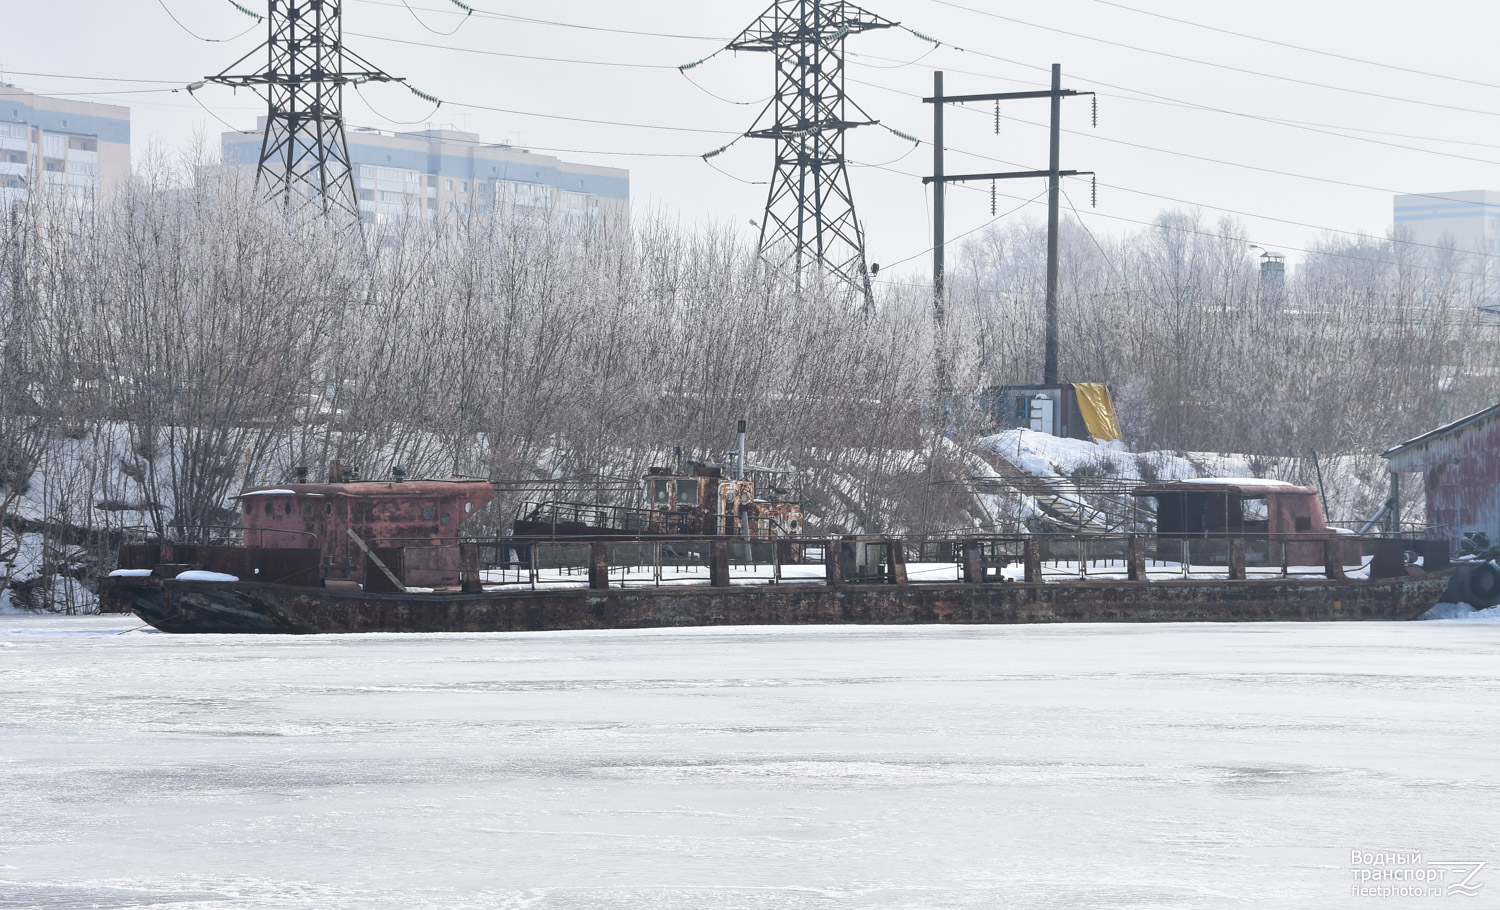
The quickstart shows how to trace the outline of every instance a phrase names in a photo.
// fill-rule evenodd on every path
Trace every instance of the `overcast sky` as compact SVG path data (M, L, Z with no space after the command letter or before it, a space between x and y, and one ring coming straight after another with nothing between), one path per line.
M1087 178L1065 182L1070 200L1098 234L1133 230L1165 208L1197 205L1214 218L1224 209L1239 212L1250 241L1296 253L1329 229L1385 234L1392 220L1392 193L1500 188L1500 73L1493 50L1500 5L1476 0L1219 3L1071 0L1024 4L989 0L871 0L869 10L967 51L933 47L902 30L850 37L849 93L871 116L901 131L930 140L932 71L944 69L948 93L1012 91L1044 85L1049 64L1062 63L1065 87L1099 91L1099 127L1091 129L1089 99L1066 101L1062 167L1099 172L1099 207L1090 211ZM634 211L664 213L688 226L708 220L736 225L750 235L764 205L771 143L745 139L712 162L733 178L692 157L658 158L624 152L696 155L720 147L750 125L773 84L767 56L723 54L690 71L695 87L675 67L711 54L764 11L765 2L566 1L472 0L478 11L550 20L548 24L463 14L447 0L409 0L420 21L397 0L346 0L346 44L369 60L447 102L440 110L398 87L374 85L344 99L348 124L410 130L429 120L535 148L577 149L560 158L630 168ZM185 94L160 91L220 71L262 41L265 31L225 0L1 0L0 63L7 80L34 91L62 95L156 87L154 93L95 96L131 106L136 160L154 145L173 151L225 127ZM900 271L926 273L931 196L915 176L858 166L851 178L872 261L890 264L914 256ZM950 111L947 134L949 173L1046 167L1046 100L1006 104L998 137L991 107ZM850 132L850 160L919 175L932 172L932 152L871 126ZM949 193L949 238L990 222L989 184ZM238 128L251 128L264 106L248 93L211 86L198 93L207 108ZM1040 180L1001 183L1000 212L1022 206L1007 219L1043 218ZM670 130L601 125L459 107L459 103L678 128ZM603 66L466 52L458 49L638 65ZM161 84L91 81L81 76L169 81ZM1278 46L1200 26L1280 41L1311 50ZM658 33L623 34L554 23Z

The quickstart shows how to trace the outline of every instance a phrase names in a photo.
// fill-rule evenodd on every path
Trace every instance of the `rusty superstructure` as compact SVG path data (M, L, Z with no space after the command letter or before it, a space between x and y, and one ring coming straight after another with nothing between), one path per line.
M750 464L747 460L745 420L738 422L738 444L717 464L683 461L680 447L673 450L672 465L648 467L641 490L643 507L552 500L522 503L513 525L512 538L523 546L536 541L575 537L628 537L658 535L701 537L733 537L748 540L785 540L802 536L806 532L804 508L788 488L788 472Z
M192 543L138 540L121 546L119 562L124 572L150 568L160 577L173 577L183 571L205 570L250 582L351 590L400 590L457 586L462 581L460 526L490 502L495 492L487 481L457 480L406 481L398 475L392 481L357 481L335 468L328 483L298 482L279 486L251 488L237 496L242 510L242 527Z
M1392 526L1400 525L1400 477L1405 474L1421 473L1426 505L1425 523L1430 537L1446 541L1455 552L1462 548L1466 535L1482 534L1492 540L1500 541L1500 406L1495 406L1452 422L1383 452L1391 475L1392 490L1388 520Z
M1261 478L1201 478L1142 485L1132 491L1133 496L1155 498L1155 530L1160 534L1189 540L1219 536L1250 541L1279 540L1281 556L1291 565L1313 565L1322 562L1324 546L1339 537L1338 529L1328 528L1316 488Z

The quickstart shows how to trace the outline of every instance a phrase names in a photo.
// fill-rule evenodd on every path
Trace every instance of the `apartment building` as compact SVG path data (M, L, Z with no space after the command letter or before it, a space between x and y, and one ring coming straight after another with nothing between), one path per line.
M61 196L88 207L127 183L130 173L130 111L127 107L39 95L10 84L0 83L0 203L10 203L40 191Z
M363 128L348 131L347 139L361 217L366 223L377 224L410 217L454 220L509 205L524 209L553 210L570 222L584 223L629 214L629 170L576 164L502 143L485 143L478 134L451 129L433 129L395 133ZM227 132L221 137L225 164L253 166L258 162L264 121L257 131Z

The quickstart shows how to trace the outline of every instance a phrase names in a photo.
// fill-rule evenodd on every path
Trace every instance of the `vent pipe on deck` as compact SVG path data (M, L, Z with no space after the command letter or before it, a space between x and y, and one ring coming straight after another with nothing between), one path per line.
M741 418L738 422L738 479L743 480L745 476L746 436L747 422Z

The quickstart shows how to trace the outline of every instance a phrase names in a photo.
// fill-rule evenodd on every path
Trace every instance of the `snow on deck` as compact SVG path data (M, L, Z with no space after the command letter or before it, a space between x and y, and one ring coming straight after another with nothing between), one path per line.
M1500 625L1471 623L1075 625L988 627L779 627L472 635L178 636L136 631L129 617L0 617L0 904L27 907L170 907L176 910L634 908L677 910L973 910L1008 907L1246 910L1414 906L1421 901L1351 898L1351 851L1421 852L1425 860L1491 862L1481 875L1490 891L1500 834L1500 661Z

